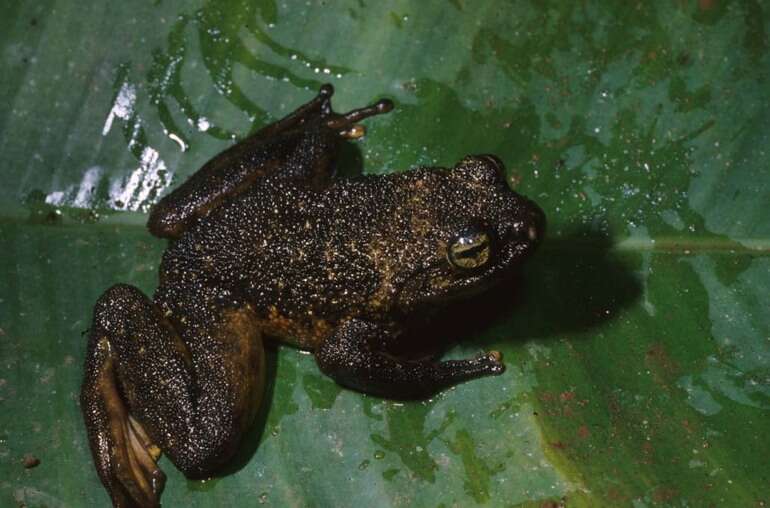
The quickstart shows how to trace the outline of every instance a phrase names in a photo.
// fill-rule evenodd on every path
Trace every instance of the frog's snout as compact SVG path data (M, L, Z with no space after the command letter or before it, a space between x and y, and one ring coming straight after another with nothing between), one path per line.
M518 197L524 201L523 206L523 219L518 223L515 235L517 243L525 246L527 250L531 250L537 247L542 241L545 234L546 226L546 220L545 215L541 208L535 203L524 197Z

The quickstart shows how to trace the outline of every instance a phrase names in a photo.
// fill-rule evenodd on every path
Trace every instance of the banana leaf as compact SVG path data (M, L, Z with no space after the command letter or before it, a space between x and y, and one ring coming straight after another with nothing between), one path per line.
M344 173L358 166L364 173L390 173L421 165L450 166L468 153L496 153L506 164L511 185L540 204L549 220L548 238L512 286L490 298L467 303L435 327L462 331L445 356L462 358L494 347L504 354L506 374L462 384L427 401L406 403L383 400L342 389L318 372L312 357L290 348L271 345L268 361L269 386L261 416L232 465L222 475L204 482L186 480L166 458L160 461L169 478L162 500L168 506L636 506L765 506L770 500L770 113L770 6L760 1L597 2L448 0L423 2L354 0L335 2L251 0L82 2L5 0L0 21L0 361L0 506L108 506L109 500L92 465L78 401L91 310L98 294L117 281L131 283L152 294L164 244L144 229L148 207L214 155L310 98L325 81L336 86L335 107L343 111L388 96L398 105L393 113L368 120L369 136L346 149Z

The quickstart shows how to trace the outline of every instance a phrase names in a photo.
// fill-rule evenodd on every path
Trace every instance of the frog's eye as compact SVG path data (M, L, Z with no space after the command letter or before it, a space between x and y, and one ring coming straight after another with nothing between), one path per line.
M473 270L482 267L488 263L492 256L492 235L490 231L482 226L478 225L473 225L465 228L449 242L447 253L447 257L449 262L454 268L462 270Z

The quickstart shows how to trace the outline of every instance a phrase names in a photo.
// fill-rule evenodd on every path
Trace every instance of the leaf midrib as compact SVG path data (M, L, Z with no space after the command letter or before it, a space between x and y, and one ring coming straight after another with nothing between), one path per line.
M718 253L757 256L770 255L770 238L738 237L731 238L717 235L679 237L671 235L652 237L631 236L611 238L598 234L576 237L562 236L547 238L540 249L548 251L591 251L595 250L625 252L650 252L683 255L702 253ZM26 227L85 229L92 231L118 227L142 229L146 228L147 214L140 212L123 212L107 211L108 215L101 216L93 222L86 222L70 217L71 213L84 213L87 209L75 208L57 208L51 207L51 211L60 209L61 213L51 225L44 222L44 212L38 218L28 209L15 207L3 210L0 206L0 226L7 225Z

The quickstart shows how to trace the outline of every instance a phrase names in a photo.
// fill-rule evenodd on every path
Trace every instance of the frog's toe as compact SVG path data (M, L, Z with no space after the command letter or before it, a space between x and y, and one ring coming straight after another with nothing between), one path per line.
M140 424L129 416L128 421L118 425L123 428L112 430L123 435L115 440L115 447L110 451L111 459L108 471L104 471L110 478L109 489L115 506L123 506L156 507L160 505L159 499L165 485L166 475L156 466L156 461L160 454L160 450L149 442Z
M343 114L336 113L330 110L327 116L326 125L333 130L337 131L341 137L349 139L357 139L363 136L366 132L364 126L357 123L369 117L384 114L390 112L394 107L393 101L386 99L381 99L375 103L361 108L355 109Z
M333 95L335 90L334 89L333 85L329 83L325 83L320 87L319 91L318 96L322 98L329 98Z
M339 134L344 138L352 140L362 138L366 133L366 129L364 125L358 124L353 124L350 128L342 130Z
M505 366L502 362L502 355L499 351L493 350L486 353L482 358L488 365L489 373L495 375L502 374L505 370Z

